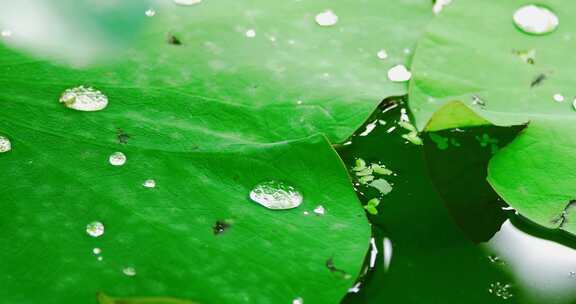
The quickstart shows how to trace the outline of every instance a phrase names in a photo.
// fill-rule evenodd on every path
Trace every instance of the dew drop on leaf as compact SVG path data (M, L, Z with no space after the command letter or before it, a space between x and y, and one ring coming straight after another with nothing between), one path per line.
M80 111L98 111L104 109L108 104L108 97L101 92L90 87L79 86L74 88L68 89L63 92L59 100L61 104L62 103L68 108Z
M325 213L325 209L322 205L318 205L313 211L316 215L323 216Z
M146 188L155 188L156 186L156 181L153 179L148 179L144 181L143 186Z
M0 136L0 153L4 153L10 151L11 149L11 143L9 139L3 136Z
M250 29L245 32L245 36L249 38L254 38L256 35L256 31L254 29Z
M145 11L145 15L148 17L152 17L155 16L156 12L156 11L152 9L149 9Z
M388 55L386 50L382 49L377 52L377 56L378 58L383 60L389 57L388 56Z
M173 0L175 4L181 5L184 6L190 6L198 4L202 2L202 0Z
M554 93L553 98L556 102L563 102L565 99L563 95L559 94L555 94Z
M121 166L125 164L127 159L124 153L120 152L115 152L109 156L109 163L114 166Z
M549 33L555 30L559 24L559 19L551 10L545 7L531 4L520 7L514 14L513 17L514 22L518 28L527 33L531 34L540 35Z
M332 11L330 10L326 10L316 15L315 20L318 25L323 26L332 26L336 24L338 20L338 16Z
M292 304L302 304L304 303L303 299L304 298L299 297L295 298L292 302Z
M297 207L303 202L303 195L293 187L282 182L274 181L267 181L256 185L250 193L250 198L255 202L269 209L277 209L275 210L289 209Z
M126 276L130 276L131 277L136 275L136 269L133 267L124 267L122 271Z
M103 251L99 248L95 248L91 251L93 251L93 254L98 255Z
M96 221L90 223L86 226L86 230L87 234L93 237L99 237L103 235L105 229L103 223Z
M400 64L393 67L389 69L387 75L389 80L395 82L404 82L410 80L412 75L410 71L407 70L405 66Z

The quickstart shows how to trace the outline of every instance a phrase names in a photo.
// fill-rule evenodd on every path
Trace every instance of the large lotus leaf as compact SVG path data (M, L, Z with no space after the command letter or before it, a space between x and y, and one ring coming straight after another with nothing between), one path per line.
M115 11L114 2L58 1L1 2L0 24L12 28L12 36L2 38L0 46L0 133L12 140L12 151L0 155L1 238L0 297L8 303L95 303L97 291L115 298L150 299L161 297L207 303L288 303L298 296L312 303L335 303L342 297L359 271L368 243L369 227L342 164L326 139L339 142L351 134L385 96L404 94L404 84L392 83L385 78L387 68L408 59L404 49L410 47L430 15L430 1L370 1L358 3L335 3L248 1L208 1L192 7L179 7L170 1L149 3L156 16L145 16L146 4L124 3ZM288 211L270 211L247 199L251 187L264 180L281 180L293 185L305 195L302 207ZM66 108L57 101L64 89L80 85L93 86L107 95L111 103L101 112L85 113ZM330 8L340 17L335 27L321 27L314 22L314 15ZM92 238L85 233L87 223L102 220L107 230L101 238ZM108 165L108 156L115 151L123 151L129 160L122 168ZM321 204L326 208L325 216L303 214ZM149 190L141 185L148 178L156 179L157 187ZM375 54L381 48L388 50L389 58L381 61ZM225 232L216 236L212 228L219 221ZM136 276L123 275L124 267L135 267ZM92 253L93 248L102 248L101 262ZM254 28L256 36L249 39L244 32Z
M576 57L562 55L571 53L574 45L576 22L568 13L576 7L571 1L547 1L543 4L556 13L560 21L559 27L554 31L545 35L528 35L515 26L511 15L526 1L470 1L464 0L455 2L443 11L441 16L433 22L418 47L413 67L415 74L411 87L411 106L420 129L432 130L488 124L507 126L529 123L524 132L491 161L489 168L489 181L497 192L523 215L546 227L558 227L576 234L576 226L570 225L568 205L574 197L575 172L576 167L570 156L576 147L574 128L576 117L572 103L575 82L572 74L576 64Z

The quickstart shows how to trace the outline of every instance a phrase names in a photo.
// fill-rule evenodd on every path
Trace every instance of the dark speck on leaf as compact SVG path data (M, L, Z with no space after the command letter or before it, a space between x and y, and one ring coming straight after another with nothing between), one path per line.
M217 220L213 227L213 231L215 235L219 235L223 233L229 228L230 228L230 224L229 224L222 220Z
M341 269L338 269L334 264L333 258L331 256L326 262L326 266L332 273L336 273L342 275L343 278L346 279L350 278L350 276L348 273Z
M129 135L125 133L122 129L117 129L117 139L120 144L127 144L128 140L130 137Z
M539 85L546 79L546 75L544 74L541 74L537 75L533 81L532 81L530 86L533 87Z
M169 34L167 40L168 43L174 45L182 45L182 44L181 40L176 37L175 35L171 34Z

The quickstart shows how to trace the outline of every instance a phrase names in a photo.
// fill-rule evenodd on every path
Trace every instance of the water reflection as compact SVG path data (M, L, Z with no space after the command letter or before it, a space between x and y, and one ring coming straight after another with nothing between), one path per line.
M535 302L539 300L543 303L572 303L576 295L576 278L571 275L571 271L576 271L576 250L563 244L532 235L516 227L510 220L505 220L501 228L485 246L502 258L510 269L517 282L519 289Z

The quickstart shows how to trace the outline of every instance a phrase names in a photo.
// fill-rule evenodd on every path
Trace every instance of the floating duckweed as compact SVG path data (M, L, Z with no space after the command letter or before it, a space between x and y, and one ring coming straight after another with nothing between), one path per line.
M371 198L364 207L367 212L373 215L377 215L378 213L377 207L380 203L380 200L376 198Z
M405 82L411 79L412 74L407 69L404 65L400 64L393 67L389 69L387 75L389 80L395 82Z
M338 21L338 17L334 12L330 10L326 10L316 15L315 20L318 25L323 26L331 26L335 25Z
M61 104L62 103L67 107L75 110L82 111L98 111L104 109L108 104L108 97L101 92L90 87L79 86L74 88L68 89L63 92L59 100Z
M527 33L531 34L540 35L549 33L555 30L559 24L559 19L551 10L543 6L531 4L520 7L514 14L513 17L514 22L518 28Z
M95 221L90 223L86 226L86 230L87 234L93 237L99 237L103 235L105 230L103 223L102 223L98 221Z
M255 202L269 209L279 210L296 208L303 202L303 195L293 187L285 183L276 181L268 181L256 185L250 193L250 198Z
M385 195L391 192L392 191L392 187L389 182L384 179L380 178L373 181L368 185L378 190L381 194Z
M127 159L124 153L120 152L115 152L109 156L109 163L114 166L121 166L125 164Z
M6 137L2 136L0 136L0 153L4 153L10 151L12 148L10 140Z

